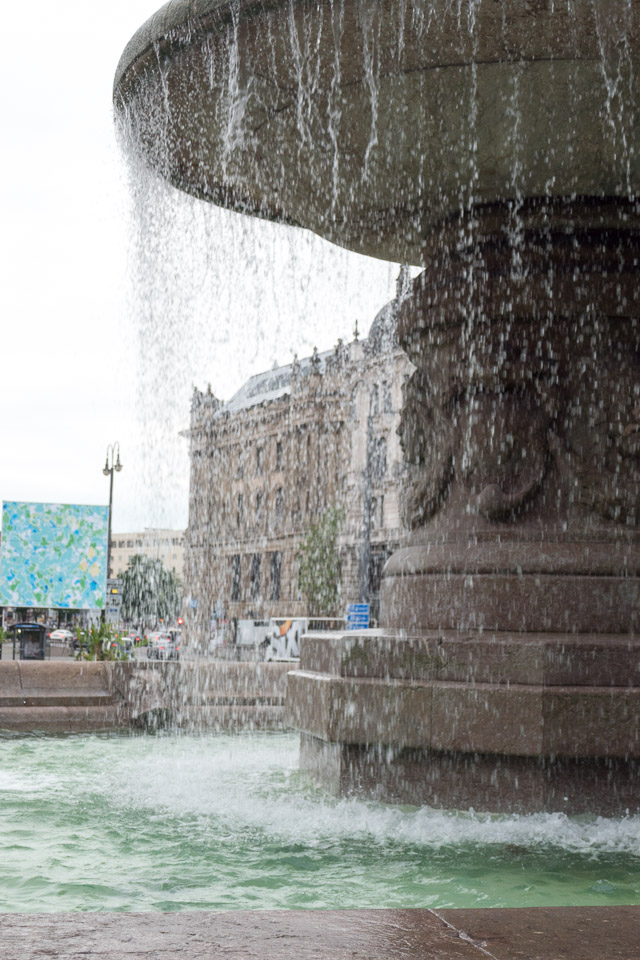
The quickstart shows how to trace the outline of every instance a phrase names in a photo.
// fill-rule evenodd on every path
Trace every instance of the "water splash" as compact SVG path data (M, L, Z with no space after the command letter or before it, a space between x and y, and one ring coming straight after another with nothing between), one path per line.
M351 249L425 265L422 284L405 313L402 340L423 379L413 378L413 462L434 467L418 494L413 547L421 551L420 537L457 543L459 571L444 569L452 599L423 613L435 629L591 630L583 609L570 609L572 598L550 618L537 603L513 600L528 562L537 576L549 542L587 541L592 529L611 546L612 566L620 527L637 522L636 421L607 406L605 361L607 332L596 301L609 309L611 275L619 275L633 301L634 195L639 172L633 107L639 90L634 58L635 7L628 2L556 0L526 3L472 0L291 3L246 17L237 3L224 8L230 17L176 26L152 53L143 49L118 80L130 150L168 181L197 197L295 229L301 225ZM264 339L264 293L282 317L291 310L274 269L282 250L276 236L263 259L268 227L241 222L250 243L220 240L222 214L211 229L193 226L204 214L200 209L177 233L181 245L200 231L214 253L204 285L220 303L238 254L252 264L262 301L243 330L245 356ZM198 304L198 278L179 275L189 257L185 247L164 281L150 269L135 285L152 284L145 303L151 334L161 329L163 309L175 324L185 304ZM472 593L502 565L499 549L485 571L482 558L468 567L466 553L485 539L499 547L502 538L519 545L521 564L508 563L510 580L498 601L474 604ZM571 386L574 396L558 399L560 380L573 378L572 351L584 354L582 375ZM623 339L635 357L627 385L637 376L633 320L625 322ZM598 458L612 472L610 490L601 490L597 469L584 480ZM616 603L602 603L603 633L623 630L606 618ZM405 626L425 627L413 605L408 605ZM293 264L299 266L300 234L290 232ZM627 498L617 477L626 456ZM209 519L216 520L214 494L207 489ZM218 256L225 268L212 286L208 278L219 269ZM239 519L246 507L239 492L235 503ZM535 558L526 543L544 541ZM166 293L162 304L150 305L159 291ZM172 69L163 71L165 46ZM609 250L607 236L623 238ZM167 267L172 249L161 247ZM460 594L450 585L460 576Z

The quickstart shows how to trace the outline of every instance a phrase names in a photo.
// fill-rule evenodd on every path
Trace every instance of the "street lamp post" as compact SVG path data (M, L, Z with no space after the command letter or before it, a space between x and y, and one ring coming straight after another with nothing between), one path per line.
M123 469L120 460L120 456L119 443L108 444L105 463L103 470L103 474L110 477L108 528L107 559L107 581L111 576L111 557L112 535L112 513L113 485L114 471L119 472ZM106 616L106 609L103 609L102 618L104 622Z

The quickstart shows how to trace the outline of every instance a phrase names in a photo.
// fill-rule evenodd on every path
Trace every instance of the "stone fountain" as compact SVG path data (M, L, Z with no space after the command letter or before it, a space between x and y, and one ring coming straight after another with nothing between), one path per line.
M495 810L634 811L639 808L640 704L639 582L640 456L640 205L636 197L640 184L640 1L629 0L173 0L152 17L129 42L116 72L114 102L131 147L160 176L197 197L245 213L303 227L354 251L424 267L399 315L401 342L417 368L407 387L401 430L410 475L404 497L408 539L385 568L382 632L307 638L299 670L289 677L290 711L302 737L302 762L336 791L361 790L385 799Z

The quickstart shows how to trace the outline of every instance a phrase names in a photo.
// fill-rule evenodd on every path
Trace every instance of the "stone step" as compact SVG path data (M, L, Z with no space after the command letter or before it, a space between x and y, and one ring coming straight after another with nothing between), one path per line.
M177 723L182 726L215 729L283 726L289 664L190 663L86 662L71 661L67 663L0 661L0 730L57 732L106 729L133 724Z
M0 708L7 707L38 707L69 706L103 706L118 702L118 698L107 692L81 691L64 694L54 694L49 691L44 692L40 691L24 690L19 696L0 696Z
M16 661L19 673L20 684L23 689L37 690L41 692L45 690L52 690L59 694L68 689L74 690L104 692L110 689L109 663L98 661L77 662L72 660L58 662L54 661ZM1 668L12 664L0 664Z
M283 707L286 703L286 698L256 695L239 696L222 694L218 695L212 693L201 698L197 696L189 696L183 699L176 696L173 702L180 706L182 705L195 708L208 708L229 706L233 707L252 706L264 706Z
M0 707L0 731L8 731L16 733L73 733L119 729L123 724L121 711L118 705L111 703L98 706L81 706L77 705L61 706L22 706Z
M207 730L233 730L244 729L281 728L286 725L285 706L249 705L235 705L213 706L209 705L194 707L187 706L181 709L151 710L137 714L132 718L135 725L147 725L154 726L158 723L175 725L182 729Z

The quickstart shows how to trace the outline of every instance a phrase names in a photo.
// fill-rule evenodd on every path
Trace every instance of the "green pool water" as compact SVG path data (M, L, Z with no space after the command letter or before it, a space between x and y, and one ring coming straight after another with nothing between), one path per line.
M0 911L133 910L401 907L479 907L640 903L640 816L614 820L556 815L494 817L329 798L297 769L298 737L284 733L228 736L79 736L63 738L10 737L0 738Z

